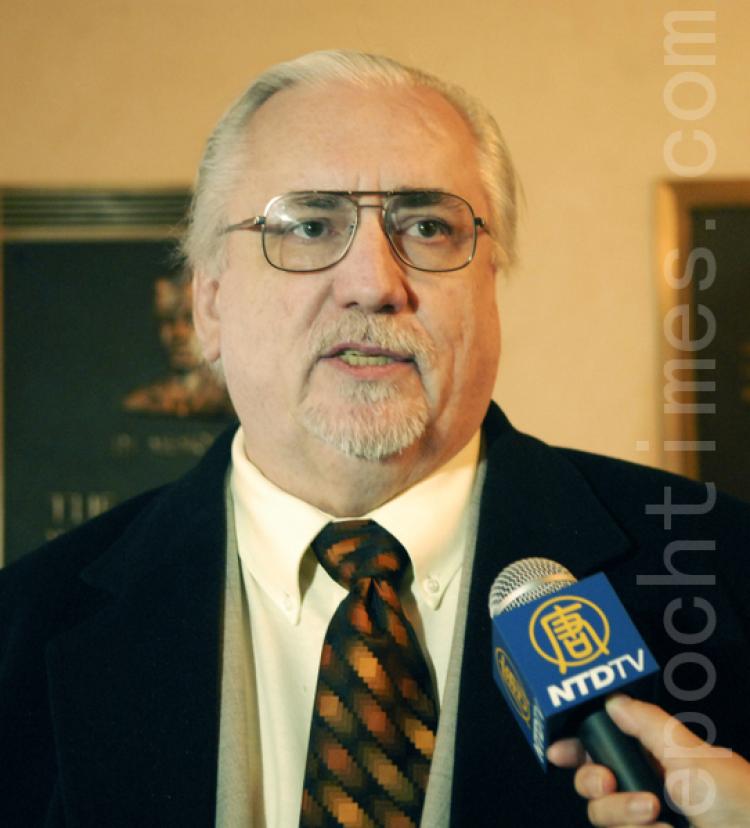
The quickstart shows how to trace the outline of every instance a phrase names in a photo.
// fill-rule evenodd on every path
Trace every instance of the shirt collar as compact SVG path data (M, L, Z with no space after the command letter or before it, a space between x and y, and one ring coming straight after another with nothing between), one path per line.
M312 540L328 522L337 519L277 487L248 459L244 449L244 434L241 426L233 438L231 483L238 547L243 566L292 623L298 623L301 604L299 581L300 563ZM478 431L467 445L449 461L426 478L363 517L375 520L397 538L409 553L414 571L414 592L423 603L433 610L438 609L446 589L461 566L467 540L469 504L480 452L480 432Z

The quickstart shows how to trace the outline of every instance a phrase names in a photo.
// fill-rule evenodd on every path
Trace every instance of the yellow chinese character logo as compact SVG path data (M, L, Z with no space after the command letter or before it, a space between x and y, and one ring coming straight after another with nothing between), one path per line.
M530 704L527 694L511 660L502 648L496 647L496 660L498 675L508 691L515 707L520 716L527 725L529 724L531 715Z
M609 652L608 647L610 632L608 620L602 610L587 598L567 595L550 598L539 606L531 617L529 629L530 639L537 653L546 660L556 664L561 674L565 674L569 668L584 665Z

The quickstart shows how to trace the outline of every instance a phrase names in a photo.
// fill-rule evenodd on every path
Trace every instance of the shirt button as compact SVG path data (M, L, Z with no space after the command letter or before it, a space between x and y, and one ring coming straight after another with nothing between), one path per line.
M283 604L285 611L289 613L293 610L294 606L294 602L292 596L285 592L283 599Z
M434 595L439 592L440 588L440 582L436 578L432 577L428 577L424 582L424 587L427 592Z

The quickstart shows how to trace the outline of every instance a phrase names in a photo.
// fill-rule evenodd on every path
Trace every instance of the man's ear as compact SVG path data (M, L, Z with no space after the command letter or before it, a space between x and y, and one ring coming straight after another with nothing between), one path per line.
M220 341L220 316L218 308L219 280L200 271L195 271L193 278L193 321L195 329L205 360L210 363L214 362L221 356Z

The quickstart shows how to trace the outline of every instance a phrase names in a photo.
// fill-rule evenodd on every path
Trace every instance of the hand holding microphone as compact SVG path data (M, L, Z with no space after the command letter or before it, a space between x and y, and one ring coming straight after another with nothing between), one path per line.
M605 695L626 688L632 691L656 674L658 667L604 575L598 574L579 583L569 571L556 562L541 558L531 558L512 563L497 576L490 593L489 606L493 624L493 650L496 680L542 766L546 768L547 748L552 740L575 734L595 762L605 767L620 791L650 791L654 796L644 798L651 807L651 819L660 811L664 822L679 828L687 824L682 816L669 809L663 798L663 782L635 739L618 728L604 709Z
M678 721L654 705L621 696L615 696L606 702L607 712L622 731L637 739L660 764L665 775L665 786L672 800L690 817L693 828L750 828L750 764L736 753L704 742ZM579 767L574 778L577 792L589 801L589 819L593 825L617 828L633 825L664 825L656 815L656 802L653 797L630 793L618 792L613 774L604 766L588 762L579 740L569 739L552 744L548 751L549 760L560 767Z

